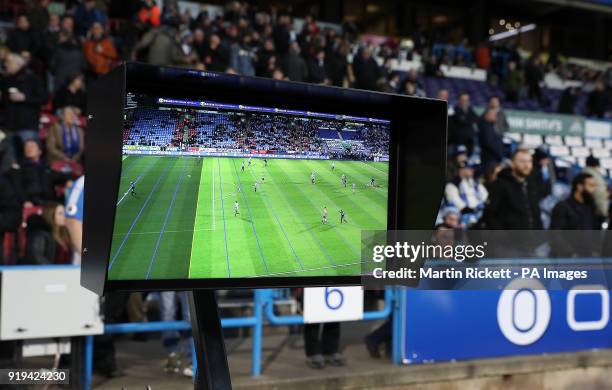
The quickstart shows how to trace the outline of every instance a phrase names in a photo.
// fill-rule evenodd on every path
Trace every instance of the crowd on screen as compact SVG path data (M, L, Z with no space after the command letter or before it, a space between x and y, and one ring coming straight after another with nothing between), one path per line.
M129 111L123 135L124 145L133 146L156 147L163 151L174 150L193 150L204 149L208 151L228 152L249 154L254 153L293 154L328 156L337 159L356 159L373 160L377 157L388 156L389 150L389 132L386 124L355 122L344 120L276 114L223 111L213 113L209 111L187 110L158 110L147 107L140 107Z
M6 263L46 264L73 261L80 248L80 238L71 225L76 210L66 199L78 182L86 153L83 140L86 133L86 87L125 60L138 60L157 65L174 65L213 71L398 93L414 96L426 96L420 77L443 77L442 64L484 66L504 90L506 101L520 99L525 89L529 97L540 100L544 71L551 67L567 78L579 78L589 84L588 115L602 117L610 108L611 71L594 74L580 68L556 64L553 57L545 64L538 55L524 61L511 49L503 62L487 51L468 56L463 51L434 51L433 46L417 38L414 50L424 55L425 67L402 74L391 70L389 60L398 56L399 47L392 42L376 47L360 44L355 24L345 23L340 30L322 27L308 14L300 31L295 31L292 16L229 1L223 14L212 17L204 10L198 14L180 13L177 0L124 2L124 20L110 20L101 2L93 0L71 1L63 14L50 13L49 0L37 0L13 18L14 26L6 31L6 40L0 48L0 231L3 237L2 254ZM517 147L509 151L502 141L508 126L500 97L492 96L482 115L477 115L471 106L468 92L450 96L447 90L439 90L435 97L455 103L449 105L449 158L447 182L439 229L473 228L540 229L546 225L556 229L599 229L608 215L608 189L595 157L587 158L587 167L573 179L569 195L554 205L546 222L542 220L541 203L550 196L557 178L553 160L544 149L530 150ZM323 340L317 340L319 328L306 331L307 348L318 358L308 360L313 368L343 363L337 344L325 341L338 339L340 330L331 325L323 330ZM133 320L144 318L142 297L125 295L107 305L109 321L123 317L126 306ZM116 374L112 343L98 339L96 365L106 376ZM171 357L166 370L188 373L178 356L180 335L174 333L163 336ZM292 126L291 148L310 149L313 128ZM238 142L247 142L249 129L239 122L211 136L224 137L229 131ZM377 347L389 334L387 327L367 342L371 356L379 356ZM385 134L373 129L363 136L379 149L385 147ZM162 297L162 314L184 301L174 295ZM572 111L573 90L563 96L559 111ZM279 139L262 134L271 146ZM322 352L332 357L322 360L318 357Z

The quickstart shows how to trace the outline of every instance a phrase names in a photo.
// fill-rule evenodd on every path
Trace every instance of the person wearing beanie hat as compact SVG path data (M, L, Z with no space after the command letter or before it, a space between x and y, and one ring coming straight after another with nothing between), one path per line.
M594 178L596 185L596 189L593 195L595 203L596 211L597 215L604 218L608 216L609 200L609 195L607 189L607 185L603 175L600 171L600 163L599 159L590 154L586 159L586 166L582 172L590 174Z

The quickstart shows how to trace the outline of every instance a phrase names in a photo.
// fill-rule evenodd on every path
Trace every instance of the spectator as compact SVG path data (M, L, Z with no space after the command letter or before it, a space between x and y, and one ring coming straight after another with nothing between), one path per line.
M193 376L193 366L190 358L192 354L193 342L190 332L164 331L162 334L162 343L168 353L167 361L164 370L168 373L179 373L185 376ZM190 322L190 313L188 299L187 292L166 291L160 293L160 308L162 321L176 321L179 306L183 322L184 321Z
M541 62L537 55L533 54L527 63L525 67L525 80L527 84L528 90L528 97L531 99L536 99L540 105L544 105L541 85L544 76Z
M84 87L85 86L84 77L82 74L78 73L71 77L66 85L58 90L55 95L53 101L53 108L56 112L67 106L75 107L74 108L78 117L86 112L86 95Z
M40 107L47 101L47 95L42 82L34 73L25 66L25 60L19 54L9 54L4 63L7 75L2 86L1 94L5 109L5 124L8 130L12 131L21 138L22 141L37 138L38 134L38 130ZM16 143L15 147L20 148L23 146L19 143Z
M4 242L4 234L7 232L16 232L21 222L22 210L18 195L13 185L4 175L0 174L0 242ZM0 250L0 264L3 264L3 250Z
M104 28L102 24L98 22L94 22L91 26L88 38L84 42L83 47L83 51L89 67L89 73L93 79L95 79L111 70L118 59L118 54L112 40L105 35Z
M460 211L456 207L446 206L442 212L442 221L441 225L449 229L458 229L462 227L460 217Z
M462 218L471 219L471 222L475 222L479 218L473 218L480 214L489 195L485 187L474 178L474 167L467 163L463 163L459 165L458 175L450 182L446 184L445 191L445 196L447 204L456 208L461 212Z
M58 90L63 87L68 83L71 76L75 74L84 72L86 68L85 58L83 54L82 48L75 36L63 30L59 34L58 43L50 63L50 70L54 78L54 89Z
M472 154L474 145L475 127L478 118L471 106L470 101L470 95L466 92L464 92L459 95L458 101L454 109L454 114L452 118L449 135L449 144L454 145L466 145L468 155Z
M292 39L291 35L293 32L291 28L291 20L289 16L285 14L280 15L277 23L273 31L274 44L280 58L284 60L284 59L289 53L290 46ZM284 70L292 81L293 80L287 71L288 70Z
M606 112L609 107L609 97L605 89L605 84L601 81L597 81L594 86L594 89L588 94L587 103L587 115L594 117L603 118Z
M308 68L308 72L310 77L310 82L317 84L331 84L326 67L325 56L324 50L319 50L314 57L309 59Z
M568 198L557 203L553 209L552 213L550 230L599 230L601 227L601 222L603 218L597 215L594 195L597 188L597 184L595 179L591 174L583 172L573 178L570 196Z
M37 0L33 3L35 3L27 14L27 18L30 24L33 37L38 40L41 40L43 35L49 24L50 18L50 14L48 8L50 1L48 0Z
M91 28L94 23L98 23L102 25L106 24L107 18L105 14L96 4L96 0L84 0L83 2L78 4L74 15L75 21L75 31L78 36L84 36Z
M543 147L539 147L534 152L533 157L534 169L533 169L529 179L532 184L536 187L538 196L540 200L548 196L552 193L552 186L556 179L555 167L550 157Z
M25 57L29 60L32 54L35 54L39 45L39 37L31 30L31 26L27 16L21 15L17 17L15 24L16 28L10 31L6 39L6 43L8 47L12 52L17 53Z
M47 145L48 160L51 163L58 161L80 162L84 148L84 133L79 124L78 118L73 107L67 106L62 109L61 120L50 128L46 141Z
M597 215L594 197L597 185L594 177L587 173L580 173L573 179L570 196L567 199L559 201L552 209L550 230L571 230L575 231L596 230L600 230L603 218ZM550 254L554 257L588 257L593 256L597 249L593 244L592 239L589 239L589 234L583 234L583 232L573 232L568 235L558 232L553 237L553 243Z
M268 66L269 62L272 57L276 57L276 52L274 47L274 43L272 39L266 39L262 47L258 50L257 54L256 69L256 74L259 76L264 76L268 71Z
M508 72L504 81L504 91L506 96L506 100L514 103L518 102L521 88L523 84L523 76L519 69L517 69L517 64L513 61L508 61Z
M6 132L0 129L0 176L4 175L12 169L15 162L15 155L13 147L12 141Z
M348 75L349 69L349 65L347 60L347 56L350 50L349 45L346 41L341 41L336 50L329 50L326 56L329 66L329 75L332 85L340 87L344 86L344 82Z
M206 37L204 32L202 28L197 28L193 30L193 44L192 42L193 50L200 61L202 61L203 55L206 48Z
M240 43L235 43L231 45L229 66L236 70L238 74L246 76L255 76L254 55L252 47L252 42L251 35L245 34L242 38Z
M30 139L25 142L24 149L24 158L19 167L11 172L11 176L20 197L20 201L23 202L25 207L31 207L34 205L41 205L47 202L59 200L55 190L55 185L63 185L66 181L67 177L59 172L52 171L42 157L42 150L38 140Z
M409 79L406 79L404 83L404 87L402 91L401 92L406 95L411 96L421 97L425 97L425 92L422 90L417 88L417 86L413 80Z
M438 99L447 102L448 118L452 117L454 114L454 108L453 106L449 104L449 91L446 89L439 89L436 95L437 100Z
M137 14L137 19L143 26L145 31L152 27L158 27L161 23L161 12L158 6L156 5L155 0L144 0L140 9Z
M308 366L314 369L324 369L325 365L336 366L343 366L347 363L344 358L339 352L340 330L340 322L328 322L321 324L317 323L304 325L304 346L307 359L306 362Z
M208 45L203 52L201 60L205 65L207 70L219 72L223 72L227 69L229 61L227 52L221 45L221 40L218 34L211 34Z
M297 42L292 42L289 49L289 52L285 59L283 68L284 72L291 81L298 81L302 82L307 80L308 76L308 68L306 63L304 59L300 54L300 48Z
M575 114L575 108L579 95L579 89L575 87L567 87L561 95L558 106L558 112L564 114Z
M136 45L134 49L135 52L146 51L146 61L151 64L165 66L178 64L183 62L184 58L180 43L178 39L176 26L165 24L147 31Z
M447 173L446 180L449 181L453 180L458 174L459 166L461 166L468 162L467 148L463 145L458 145L454 147L452 157L448 160L450 160L447 165Z
M400 78L401 78L399 73L392 73L386 82L381 89L382 92L391 93L397 93L401 91L399 91L400 85ZM406 95L411 95L407 93L406 93ZM413 88L413 92L414 94L414 90Z
M271 78L275 80L287 80L287 79L283 72L280 68L277 68L273 70Z
M59 39L59 35L61 28L60 17L56 14L51 13L49 16L49 22L47 28L41 32L41 45L40 56L43 62L49 63L57 46Z
M72 245L72 264L81 264L82 242L83 205L84 183L84 176L82 176L68 185L66 189L65 214L66 219L65 223L68 231L69 232Z
M496 114L496 120L494 126L495 131L501 138L507 132L509 128L509 124L505 112L501 106L501 102L499 96L492 96L489 100L488 105L488 109L494 111Z
M371 54L370 48L366 46L362 48L360 52L353 61L353 65L352 66L355 78L355 88L374 90L377 90L378 82L381 75L381 71L378 64Z
M605 218L608 216L609 204L609 196L607 183L604 177L600 171L600 160L591 155L586 158L586 166L583 172L591 175L595 184L595 191L591 193L594 199L595 209L598 217Z
M64 206L55 202L50 202L43 205L42 215L34 214L28 218L27 225L25 256L21 263L28 264L36 264L40 265L58 263L69 263L71 259L71 249L72 245L69 233L65 225L65 213Z
M381 357L380 349L383 344L389 356L391 352L392 328L392 316L389 316L384 323L374 330L367 335L364 339L364 343L369 354L370 358L380 359Z
M491 229L519 230L526 229L542 229L540 214L538 189L528 180L533 168L533 158L527 149L520 148L512 155L511 166L500 171L496 181L491 184L488 201L485 207L483 218L486 228Z
M496 131L495 127L497 120L498 111L494 109L489 108L478 121L478 131L479 143L481 151L480 156L482 165L485 169L490 165L497 165L503 160L503 145L501 137Z

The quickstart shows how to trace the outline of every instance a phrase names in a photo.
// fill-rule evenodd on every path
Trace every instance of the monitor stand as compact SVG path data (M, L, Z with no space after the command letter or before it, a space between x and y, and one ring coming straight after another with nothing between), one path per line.
M197 289L190 292L190 310L194 343L197 361L196 377L194 383L195 390L231 390L232 388L221 324L215 293L214 289Z

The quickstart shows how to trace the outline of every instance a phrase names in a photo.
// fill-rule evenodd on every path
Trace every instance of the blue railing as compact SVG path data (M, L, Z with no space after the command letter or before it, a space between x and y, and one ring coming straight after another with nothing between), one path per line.
M280 299L290 299L290 291L286 289L260 289L254 291L254 300L252 315L244 317L221 318L221 324L223 328L252 328L252 361L251 374L255 377L261 375L261 364L263 329L264 323L275 326L283 326L304 324L303 315L277 315L274 310L275 302ZM363 320L378 320L385 319L392 315L393 325L392 359L395 364L399 364L401 360L400 342L401 320L399 300L401 299L400 288L387 287L384 294L385 302L383 309L378 311L368 311L363 313ZM191 323L184 321L157 321L155 322L126 323L106 324L104 328L104 334L117 334L191 330ZM85 336L84 367L82 375L83 389L87 390L91 389L93 373L93 336ZM0 266L0 272L14 270L44 270L74 268L80 268L75 265L21 265L17 266ZM194 353L194 373L197 368Z
M282 291L267 289L263 290L255 290L252 316L221 319L222 328L233 328L248 327L252 328L252 349L251 353L252 359L251 374L255 377L261 375L261 364L262 344L264 320L270 325L278 326L303 324L305 319L300 315L277 316L274 312L274 299L282 296ZM156 332L176 330L191 330L191 323L184 321L171 321L167 322L129 323L104 325L104 334L113 334L147 332ZM388 287L385 291L385 304L382 310L364 312L363 320L376 320L385 319L401 306L396 303L400 291ZM93 336L87 336L85 346L85 364L83 376L83 388L87 390L91 388L93 368ZM400 315L393 315L393 362L398 365L401 360L401 352L399 348L399 333L401 329L399 325ZM196 360L194 354L194 373Z

